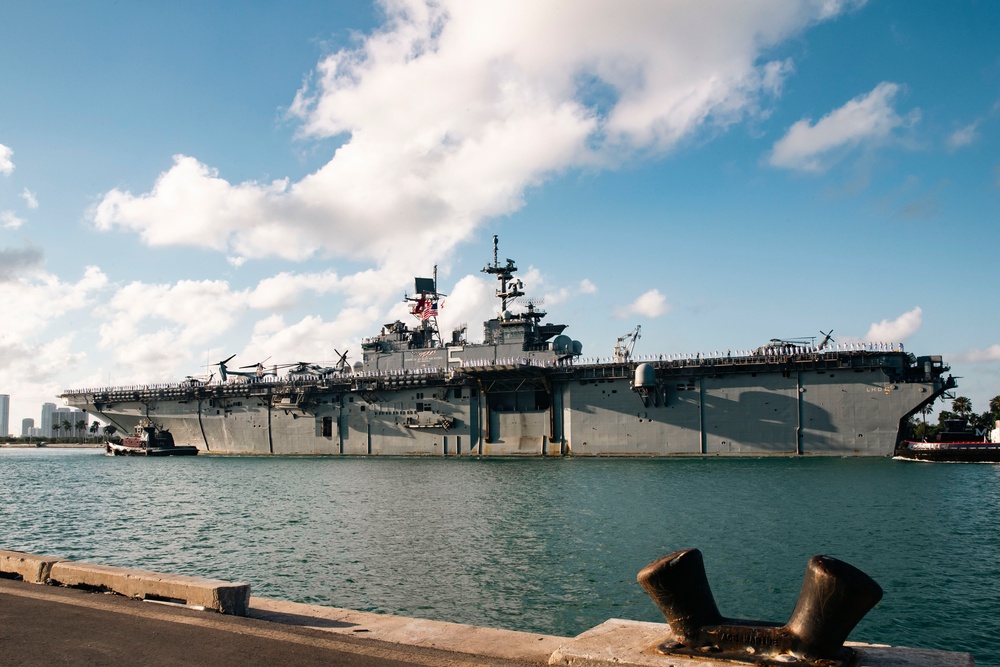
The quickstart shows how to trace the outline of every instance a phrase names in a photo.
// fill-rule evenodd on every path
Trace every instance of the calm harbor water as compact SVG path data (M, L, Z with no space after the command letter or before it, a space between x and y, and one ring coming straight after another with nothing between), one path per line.
M157 460L105 457L101 450L0 449L0 547L113 565L247 581L256 595L372 611L571 636L613 617L662 622L662 617L634 578L645 564L678 548L700 547L720 611L727 616L785 621L794 607L808 558L818 552L841 558L870 574L886 591L883 599L854 632L850 639L973 652L979 665L1000 666L1000 466L923 464L883 460L834 459L648 460L470 460L195 457Z

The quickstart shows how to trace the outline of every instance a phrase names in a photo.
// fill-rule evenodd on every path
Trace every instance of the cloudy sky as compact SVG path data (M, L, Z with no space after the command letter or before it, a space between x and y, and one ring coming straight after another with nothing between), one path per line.
M500 235L500 257L516 259L528 292L594 356L610 356L615 338L642 324L637 353L679 353L755 347L773 337L815 336L832 328L837 341L899 340L917 354L943 354L978 411L1000 390L1000 316L994 297L1000 274L1000 4L991 2L912 3L899 0L482 1L281 2L78 3L10 0L0 8L0 393L11 394L11 430L66 388L180 379L234 353L232 364L333 360L335 348L359 359L359 340L407 313L402 300L415 275L428 277L438 265L443 328L467 322L473 340L495 305L482 267L492 259L492 234Z

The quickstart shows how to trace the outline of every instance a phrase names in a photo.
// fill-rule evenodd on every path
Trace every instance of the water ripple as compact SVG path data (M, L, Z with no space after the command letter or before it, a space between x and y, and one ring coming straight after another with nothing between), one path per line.
M650 561L678 548L700 547L720 610L731 616L784 621L793 609L808 557L820 552L849 561L872 575L887 591L884 599L857 628L851 639L974 652L978 665L1000 667L1000 589L994 563L999 562L1000 467L916 465L882 460L470 460L200 457L157 460L106 458L97 451L0 449L0 547L109 564L251 582L255 594L305 602L572 636L611 617L661 621L655 606L634 582L637 571Z

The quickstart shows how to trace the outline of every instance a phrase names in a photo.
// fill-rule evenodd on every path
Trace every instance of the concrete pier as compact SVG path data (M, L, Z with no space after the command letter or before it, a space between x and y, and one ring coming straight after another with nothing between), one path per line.
M709 657L664 656L654 651L669 635L669 627L665 624L612 619L583 633L559 648L550 657L548 664L578 667L608 667L612 666L644 667L736 667L753 663L713 660ZM846 645L854 649L860 654L856 667L975 667L972 654L924 649L903 648L846 641Z
M18 552L0 551L0 651L4 665L169 665L272 664L369 666L414 665L461 667L468 665L537 665L677 667L731 667L744 664L700 658L685 660L655 654L655 647L670 635L668 625L613 619L574 638L495 629L249 597L249 585L82 563ZM859 667L973 667L971 654L848 643L860 653ZM116 592L97 596L93 591Z
M197 577L165 574L140 570L69 561L64 559L13 551L0 551L0 575L13 575L30 583L59 585L113 593L142 600L167 601L234 615L246 616L249 604L250 584L228 582Z

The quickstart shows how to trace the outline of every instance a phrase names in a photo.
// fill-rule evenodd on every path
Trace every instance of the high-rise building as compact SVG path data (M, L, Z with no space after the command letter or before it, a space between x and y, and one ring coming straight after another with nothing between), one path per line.
M51 437L58 434L53 433L53 414L56 409L56 405L53 403L44 403L42 407L40 429L42 437Z
M52 431L53 435L69 436L71 431L63 428L63 423L66 422L72 425L72 412L71 408L65 407L59 407L52 411Z
M87 428L89 427L88 414L84 411L77 409L65 407L53 409L51 414L52 424L51 430L53 435L69 436L80 437L86 435ZM64 428L64 423L68 423L70 428ZM82 428L80 425L82 421Z
M34 418L23 418L22 421L21 436L26 437L35 435Z
M7 437L9 434L9 395L4 394L0 394L0 437Z
M70 421L73 427L72 432L75 437L85 437L90 424L89 419L89 415L85 411L78 409L72 409L71 412Z

